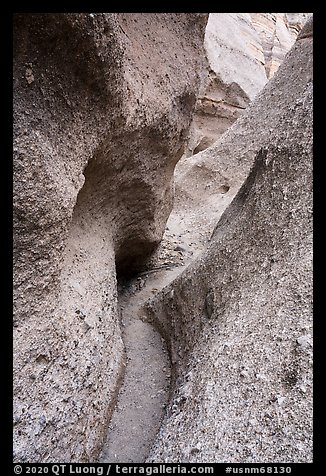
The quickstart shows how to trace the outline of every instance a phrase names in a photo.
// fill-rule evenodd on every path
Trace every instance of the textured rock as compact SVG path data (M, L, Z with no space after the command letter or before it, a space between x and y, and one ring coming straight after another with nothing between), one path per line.
M275 75L242 116L215 145L198 155L199 163L217 181L215 194L222 182L228 179L229 199L239 191L214 229L209 247L175 281L148 302L149 319L156 323L168 340L174 365L174 391L166 418L148 461L153 462L312 462L312 113L312 44L311 29L308 24ZM203 181L193 172L193 189Z
M252 23L260 38L264 56L264 62L267 78L270 79L278 69L288 51L292 46L297 36L309 15L308 13L250 13Z
M189 156L205 149L218 139L232 124L241 115L245 109L276 71L294 42L298 33L309 14L297 13L288 14L282 13L210 13L205 35L205 48L209 66L207 75L202 82L200 94L196 106L194 118L192 122L186 154Z
M139 266L160 240L171 208L173 168L183 151L198 88L206 14L39 14L16 14L14 20L14 430L14 461L46 462L95 461L99 453L123 368L123 350L117 312L116 265L121 273Z

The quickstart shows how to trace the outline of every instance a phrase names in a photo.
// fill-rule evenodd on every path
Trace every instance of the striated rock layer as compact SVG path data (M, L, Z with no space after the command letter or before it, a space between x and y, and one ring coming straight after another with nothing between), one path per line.
M208 248L173 282L148 302L149 318L159 327L168 340L174 365L174 392L164 423L147 462L312 462L312 87L312 23L308 22L296 43L273 78L239 120L215 145L201 154L201 165L211 170L220 168L227 177L226 157L232 169L241 169L233 187L239 188L241 172L245 176L250 173L214 230Z
M305 22L309 17L309 13L250 13L252 23L259 36L264 56L264 65L268 80L274 75L282 62L286 54L292 46L297 36Z
M196 104L195 113L191 128L186 152L187 156L198 153L213 144L241 115L245 109L276 71L294 42L298 34L309 14L296 13L210 13L205 35L205 49L209 67L207 74L202 83L200 95Z
M203 53L202 47L207 14L48 14L38 13L14 15L14 460L22 462L80 462L95 461L100 451L115 396L123 371L123 348L117 311L116 268L122 273L138 267L160 240L172 205L172 176L175 164L182 154L197 93Z

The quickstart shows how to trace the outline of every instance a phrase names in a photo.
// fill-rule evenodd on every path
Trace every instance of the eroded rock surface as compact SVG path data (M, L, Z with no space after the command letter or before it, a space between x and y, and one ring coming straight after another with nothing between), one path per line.
M24 462L95 462L100 452L123 366L123 349L117 308L116 265L122 273L138 267L160 241L172 204L172 175L175 164L182 154L197 93L203 56L202 46L207 14L48 14L16 14L14 20L14 353L14 460Z
M202 169L197 174L205 173L219 178L218 188L228 179L229 193L236 193L231 187L241 188L215 228L208 248L174 281L148 302L149 318L163 329L168 338L174 365L175 391L165 420L148 462L311 462L312 456L312 149L312 21L302 31L298 40L275 75L242 116L215 145L198 155ZM239 172L233 184L226 171L237 168ZM204 182L194 174L193 190ZM220 180L218 173L219 166L225 178ZM186 201L186 189L182 200Z
M300 13L210 13L205 35L205 48L209 66L207 74L202 83L199 97L196 106L194 118L191 126L186 155L190 156L199 152L211 145L240 117L244 110L278 69L286 54L293 44L298 34L309 14Z

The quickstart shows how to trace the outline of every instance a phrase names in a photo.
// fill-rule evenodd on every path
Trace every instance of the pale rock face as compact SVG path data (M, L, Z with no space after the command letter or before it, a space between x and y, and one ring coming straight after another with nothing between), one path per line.
M217 140L240 116L244 110L278 69L286 54L293 44L298 34L309 14L299 13L253 13L249 14L241 13L210 13L205 35L205 48L209 66L207 76L203 79L193 121L191 126L186 154L190 156L205 149Z
M211 185L211 204L225 182L230 186L224 197L230 204L215 227L207 249L170 284L147 303L149 317L168 338L174 367L174 391L164 423L147 462L234 463L312 462L313 401L312 396L312 155L313 58L312 22L308 21L280 68L239 119L217 143L191 159L183 177L200 196L207 185ZM183 201L193 201L190 188L184 190ZM198 170L204 170L210 182L204 181Z
M117 307L116 266L120 273L137 268L161 239L172 204L172 179L174 166L182 154L199 86L199 75L202 67L204 30L207 20L207 14L145 14L73 13L47 14L40 13L14 15L14 460L22 462L82 462L97 461L123 371L124 357Z
M270 79L276 72L283 60L287 52L292 46L298 34L309 15L304 13L250 13L252 23L260 38L264 54L264 62L267 78Z
M230 85L238 75L239 80L236 82L251 100L264 85L266 81L263 65L264 59L259 36L253 29L250 14L229 13L212 13L209 17L206 29L205 38L205 47L210 67L214 72L218 72L219 77L222 82ZM247 70L247 74L243 73Z

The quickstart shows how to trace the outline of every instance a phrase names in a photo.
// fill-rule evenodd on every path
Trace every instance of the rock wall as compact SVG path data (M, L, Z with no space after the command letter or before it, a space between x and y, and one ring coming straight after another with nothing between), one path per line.
M115 396L124 369L123 350L117 308L116 267L121 274L139 266L160 240L172 205L172 177L175 164L182 155L198 90L203 57L203 40L207 14L62 14L15 14L14 19L14 460L22 462L78 462L97 461Z
M267 79L270 79L275 73L282 62L286 54L292 46L297 36L305 22L309 17L309 13L250 13L252 23L259 36L264 56L264 65L266 72Z
M223 179L228 181L230 196L234 198L213 231L209 247L174 281L148 302L149 319L155 323L168 340L174 365L174 391L165 421L147 462L235 462L312 462L312 95L313 91L312 66L312 20L306 24L286 59L275 75L242 116L215 145L198 155L200 165L217 177L216 195ZM193 173L193 190L202 181Z
M298 34L309 14L296 13L210 13L205 35L205 47L208 64L208 71L202 82L200 94L196 106L194 118L191 126L187 148L186 155L190 156L205 149L216 141L232 124L242 114L245 109L276 71L294 42Z

